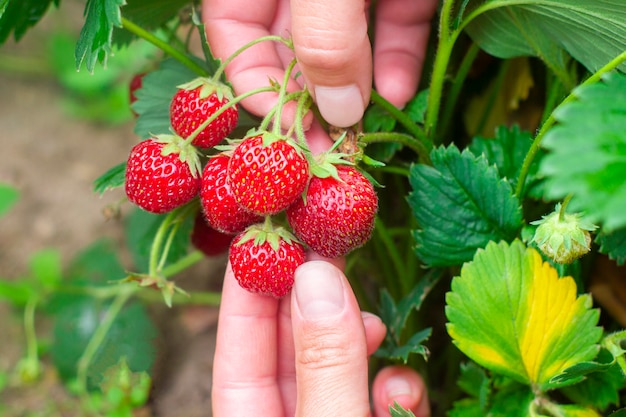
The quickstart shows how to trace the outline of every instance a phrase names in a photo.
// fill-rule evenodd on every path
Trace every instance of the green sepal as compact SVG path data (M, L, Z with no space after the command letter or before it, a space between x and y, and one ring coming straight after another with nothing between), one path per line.
M232 90L230 87L220 82L207 77L197 77L192 80L177 86L178 89L191 91L200 88L199 99L205 99L215 93L221 102L226 97L230 102L234 98Z
M202 167L200 159L200 153L194 146L186 142L181 136L170 134L161 134L159 135L155 135L154 139L156 142L164 144L161 154L165 156L169 155L173 153L178 153L181 162L188 164L192 175L195 179L201 177Z

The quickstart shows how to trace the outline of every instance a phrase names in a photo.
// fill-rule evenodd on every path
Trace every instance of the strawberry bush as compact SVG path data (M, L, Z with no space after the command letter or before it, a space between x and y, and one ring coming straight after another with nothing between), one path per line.
M148 400L154 328L144 307L147 302L219 304L219 294L190 292L176 276L204 258L227 253L240 286L264 296L281 297L290 292L294 271L303 261L306 247L328 257L346 256L346 271L363 309L378 313L388 327L386 339L372 359L372 367L401 362L420 370L429 387L434 416L625 416L626 332L624 285L626 245L626 3L614 0L440 1L420 90L404 109L397 109L375 91L361 124L340 130L322 120L306 87L292 93L285 90L297 61L290 63L284 80L269 80L266 87L236 97L223 70L241 52L260 42L276 42L293 49L291 39L275 36L257 39L223 61L213 58L196 1L87 0L84 25L75 46L75 68L96 74L107 71L117 58L116 52L147 43L158 52L135 75L130 99L137 142L127 158L93 181L95 194L123 186L128 200L120 204L137 207L127 215L128 234L147 249L131 269L120 267L114 248L90 247L63 273L54 252L34 254L29 279L0 281L0 295L23 313L29 349L18 369L24 380L40 377L37 339L31 334L37 314L54 316L57 333L82 331L70 346L62 336L50 348L54 366L89 413L96 415L129 415ZM51 7L64 7L59 0L9 0L0 4L0 40L20 39ZM302 120L311 110L336 142L326 152L315 153L309 148ZM263 118L252 117L240 103L247 97L268 92L278 94L278 104ZM0 215L18 197L14 186L0 186ZM281 130L280 119L286 103L296 103L295 124ZM70 318L90 314L99 318L91 328L77 329ZM108 265L85 262L96 258L110 260ZM618 275L623 281L606 280L607 275ZM410 415L396 407L392 415Z

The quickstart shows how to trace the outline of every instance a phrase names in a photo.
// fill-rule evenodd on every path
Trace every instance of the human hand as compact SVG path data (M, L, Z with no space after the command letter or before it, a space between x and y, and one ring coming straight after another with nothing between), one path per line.
M371 393L373 413L370 409L367 357L378 348L385 335L385 327L378 317L360 311L349 284L340 269L326 261L314 260L305 263L296 271L294 288L291 295L279 300L250 293L238 285L229 266L225 278L219 320L213 375L212 400L214 416L296 416L300 417L343 416L389 416L388 406L396 401L404 407L413 411L417 417L426 417L430 415L427 396L423 381L413 370L405 367L391 367L383 369L374 380Z
M247 42L270 34L284 36L291 35L303 80L313 96L324 119L332 125L343 127L351 126L361 119L370 97L373 75L377 91L390 102L402 108L415 93L420 77L432 17L438 0L379 0L376 12L374 49L372 62L372 51L367 32L370 0L255 0L203 0L203 13L208 39L214 54L223 60ZM237 95L267 85L268 79L283 80L285 67L293 57L293 53L283 45L264 42L251 48L234 60L225 71ZM244 100L242 104L254 114L264 117L276 103L277 94L263 93ZM286 128L290 127L295 117L295 103L290 103L283 111L282 125ZM288 86L289 91L296 91L302 87L294 80ZM307 129L313 121L310 116L304 122Z

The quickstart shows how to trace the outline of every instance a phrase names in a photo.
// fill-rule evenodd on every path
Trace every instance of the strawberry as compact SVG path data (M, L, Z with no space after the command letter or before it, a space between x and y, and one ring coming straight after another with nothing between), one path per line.
M136 93L136 91L140 89L142 87L143 77L144 77L146 73L139 73L134 75L129 84L129 101L131 105L137 100Z
M224 233L231 234L237 234L243 231L248 226L262 221L262 217L248 211L237 204L233 195L227 179L227 169L230 158L223 154L210 159L203 170L201 184L200 199L208 224L213 228Z
M309 165L302 151L285 138L267 132L245 138L234 150L228 168L228 179L236 202L248 210L261 215L270 215L278 213L286 208L301 195L305 188L309 178Z
M331 175L324 178L314 176L310 181L305 199L299 199L287 209L287 219L297 237L314 251L325 257L332 258L340 257L361 246L369 240L373 229L378 203L378 199L373 186L355 167L346 165L336 165L336 176Z
M198 194L200 189L199 159L195 149L185 145L180 137L171 135L159 135L159 136L145 140L134 146L131 151L127 162L125 178L125 190L129 200L146 211L159 214L168 212L188 202Z
M233 99L231 90L227 86L209 79L200 77L178 87L179 89L174 95L170 105L170 117L172 127L177 134L185 138L189 137L197 129L212 115ZM205 148L213 147L223 140L236 127L238 120L238 113L237 106L233 105L225 110L211 122L193 139L192 144L198 147Z
M234 236L220 232L211 227L207 222L202 212L199 212L195 217L193 226L190 237L192 245L205 254L205 255L210 257L220 255L227 252Z
M306 261L304 248L288 231L281 227L273 228L268 218L264 224L254 225L234 238L230 248L229 258L234 275L240 286L251 292L272 296L279 299L290 292L294 282L294 275L296 268Z

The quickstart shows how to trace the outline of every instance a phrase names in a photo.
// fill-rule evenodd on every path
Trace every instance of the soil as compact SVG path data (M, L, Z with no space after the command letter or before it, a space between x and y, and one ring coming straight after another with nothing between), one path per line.
M68 262L75 254L97 239L107 237L123 247L123 228L121 221L109 220L103 215L104 207L123 198L123 189L106 192L101 198L92 191L92 181L114 165L126 159L130 148L139 140L132 132L132 119L120 125L105 125L77 119L63 110L60 102L65 92L54 78L27 71L12 72L2 71L0 77L0 175L0 183L9 183L20 190L20 200L7 215L0 218L0 277L17 279L27 273L30 256L38 250L52 248L60 252L64 262ZM160 358L155 369L150 406L141 411L144 416L174 416L181 417L210 416L211 367L215 341L216 307L167 308L159 305L152 308L161 331ZM24 416L67 416L80 415L69 411L59 412L53 404L71 400L49 363L44 363L44 373L40 380L26 386L9 382L0 392L0 411L5 417ZM62 11L53 13L33 29L17 44L9 42L0 49L0 53L29 58L41 56L41 44L61 13L63 22L71 22L78 27L81 23L83 2L69 0L62 5ZM0 300L0 375L11 375L24 351L20 312ZM226 259L205 260L185 273L181 286L189 288L218 288ZM41 317L37 327L44 340L49 329L45 317ZM126 206L121 216L129 212Z

